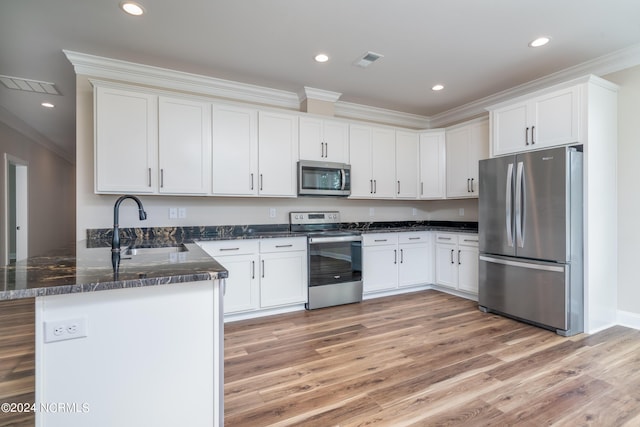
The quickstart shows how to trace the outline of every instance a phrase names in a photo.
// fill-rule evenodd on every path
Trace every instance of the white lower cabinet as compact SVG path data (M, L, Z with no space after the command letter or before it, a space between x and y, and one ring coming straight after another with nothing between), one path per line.
M436 276L435 281L437 285L468 293L474 294L478 294L478 236L474 234L446 233L437 233L435 245L435 266Z
M363 290L364 294L386 291L391 291L399 288L427 284L433 281L431 232L401 232L399 233L369 233L363 235L362 249L363 269Z
M248 240L228 240L198 243L202 248L228 270L229 276L226 282L226 290L224 298L224 314L232 314L305 303L307 299L307 268L306 237L276 238Z

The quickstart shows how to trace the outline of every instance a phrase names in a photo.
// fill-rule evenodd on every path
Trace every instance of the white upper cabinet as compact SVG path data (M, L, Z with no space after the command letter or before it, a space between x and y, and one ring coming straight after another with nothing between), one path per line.
M351 180L352 187L351 192L351 198L386 198L391 199L395 197L397 185L395 177L395 130L355 124L350 126L349 143L350 148Z
M446 180L446 155L445 134L445 130L433 130L429 131L421 132L419 136L419 159L420 163L419 192L419 199L444 199L446 196L446 190L445 186Z
M396 173L396 198L417 199L419 191L418 184L419 158L419 136L417 132L405 131L396 130L396 141L395 145L396 149L396 163L395 167Z
M299 122L299 141L300 159L309 160L344 163L348 163L349 157L349 130L348 123L331 120L326 120L309 117L300 117Z
M478 197L478 161L489 157L489 129L487 120L481 120L459 125L446 131L446 198L461 198Z
M95 193L128 193L145 194L157 192L158 175L157 156L158 133L157 122L157 96L140 92L97 86L94 92L95 170Z
M210 193L211 155L211 107L209 103L170 98L160 96L158 105L159 113L159 166L160 170L159 185L159 192L173 194L206 194Z
M213 161L212 174L212 194L217 195L238 196L257 195L258 189L258 111L254 109L222 105L213 105L213 133L212 156Z
M581 86L573 86L540 95L505 106L500 106L491 110L492 142L492 155L499 155L523 151L582 142L580 113L581 99Z
M297 170L296 166L298 159L298 116L288 114L259 111L259 126L258 139L259 143L258 162L259 167L258 182L258 193L263 196L276 196L295 197L297 193Z

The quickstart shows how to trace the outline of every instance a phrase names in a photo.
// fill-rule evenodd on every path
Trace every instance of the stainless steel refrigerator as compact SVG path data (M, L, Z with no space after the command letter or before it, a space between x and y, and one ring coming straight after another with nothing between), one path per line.
M562 147L483 160L479 164L479 306L482 311L499 313L549 329L566 336L583 332L583 216L582 153L579 148Z

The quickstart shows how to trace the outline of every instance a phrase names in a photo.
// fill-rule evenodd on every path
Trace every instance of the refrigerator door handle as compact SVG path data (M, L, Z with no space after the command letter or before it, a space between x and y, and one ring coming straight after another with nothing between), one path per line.
M528 262L520 261L514 261L496 258L484 255L480 255L478 260L492 263L499 264L508 266L525 268L544 271L564 273L565 271L565 265L560 265L557 266L553 265L549 265L537 264Z
M513 178L513 163L509 163L507 169L506 188L506 192L505 196L506 204L505 209L507 240L509 248L514 246L513 231L512 208Z
M518 162L517 167L516 175L515 206L515 217L516 239L516 243L518 247L524 247L524 243L523 224L524 220L523 209L523 183L524 167L523 162Z

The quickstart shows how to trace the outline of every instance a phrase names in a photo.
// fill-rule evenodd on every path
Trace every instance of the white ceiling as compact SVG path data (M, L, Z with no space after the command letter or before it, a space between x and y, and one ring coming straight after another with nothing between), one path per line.
M138 18L125 15L118 7L119 0L82 1L72 0L1 0L0 5L0 74L55 83L62 96L50 96L7 89L0 84L0 119L25 125L72 157L75 149L75 82L73 68L62 49L296 92L305 86L342 93L340 100L430 117L496 93L640 44L640 0L234 0L139 0L147 14ZM368 50L385 56L365 70L351 65ZM552 36L551 44L536 50L526 44L539 35ZM313 55L325 51L331 58L325 65L313 62ZM56 104L54 110L39 107L44 98ZM439 93L429 88L438 82L447 86ZM630 63L640 63L636 57Z

